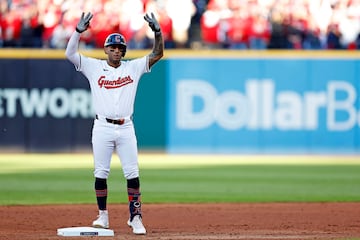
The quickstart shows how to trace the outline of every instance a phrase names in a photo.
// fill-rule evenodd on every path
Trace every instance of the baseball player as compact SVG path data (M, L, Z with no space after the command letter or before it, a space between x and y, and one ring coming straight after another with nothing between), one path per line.
M108 194L107 179L109 175L111 158L114 150L120 159L124 176L127 181L127 188L130 214L127 223L132 229L134 234L146 234L146 230L142 222L141 201L139 174L137 142L132 117L136 92L140 78L145 73L150 72L152 66L162 58L164 49L163 37L160 26L153 13L145 14L144 18L154 33L154 44L151 53L146 56L132 60L124 61L123 58L126 54L127 46L124 37L118 33L109 34L104 43L104 51L107 56L106 60L91 58L78 53L78 45L81 34L88 29L93 15L89 13L83 13L68 43L66 50L66 58L73 63L77 71L81 72L89 80L95 116L92 133L92 143L94 162L95 192L99 211L98 218L93 222L92 227L109 228L109 219L107 207L107 198Z

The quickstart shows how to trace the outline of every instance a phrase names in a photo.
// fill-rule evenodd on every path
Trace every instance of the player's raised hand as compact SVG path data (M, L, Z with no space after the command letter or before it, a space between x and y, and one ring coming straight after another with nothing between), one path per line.
M144 17L145 21L147 21L149 25L149 26L152 30L154 32L160 32L160 26L153 13L152 12L150 16L146 13Z
M90 12L85 15L85 14L83 11L82 14L78 23L76 27L76 31L80 33L81 33L87 30L90 24L90 20L91 20L93 16L94 15L90 13Z

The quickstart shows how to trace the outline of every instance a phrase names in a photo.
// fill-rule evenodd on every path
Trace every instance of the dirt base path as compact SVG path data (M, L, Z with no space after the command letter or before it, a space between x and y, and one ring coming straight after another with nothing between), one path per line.
M197 239L201 240L206 239L244 239L248 240L255 239L339 239L360 238L360 203L277 203L245 204L143 204L144 223L149 233L145 236L134 236L126 224L128 214L127 205L121 204L117 205L113 204L109 205L110 227L115 233L115 237L63 237L57 236L57 228L69 227L88 226L96 216L97 212L95 205L67 205L33 206L10 206L0 207L0 240L23 240L34 239L38 240L49 239L129 239L161 239L168 240Z

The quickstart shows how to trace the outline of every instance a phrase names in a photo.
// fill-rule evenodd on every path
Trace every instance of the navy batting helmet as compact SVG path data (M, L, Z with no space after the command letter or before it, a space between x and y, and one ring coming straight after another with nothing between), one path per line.
M104 43L104 47L107 47L113 45L119 45L123 46L124 52L123 51L123 56L125 55L127 46L126 43L124 36L118 33L113 33L109 35L108 35Z

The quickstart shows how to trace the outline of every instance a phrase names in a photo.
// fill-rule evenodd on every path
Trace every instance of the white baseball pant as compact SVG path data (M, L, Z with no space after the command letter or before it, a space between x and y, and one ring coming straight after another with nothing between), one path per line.
M92 142L94 162L94 176L97 178L107 179L109 175L112 155L115 151L120 160L124 176L127 179L131 179L139 177L138 155L137 142L134 127L132 120L127 119L123 125L119 125L107 122L103 119L95 119L92 132Z

